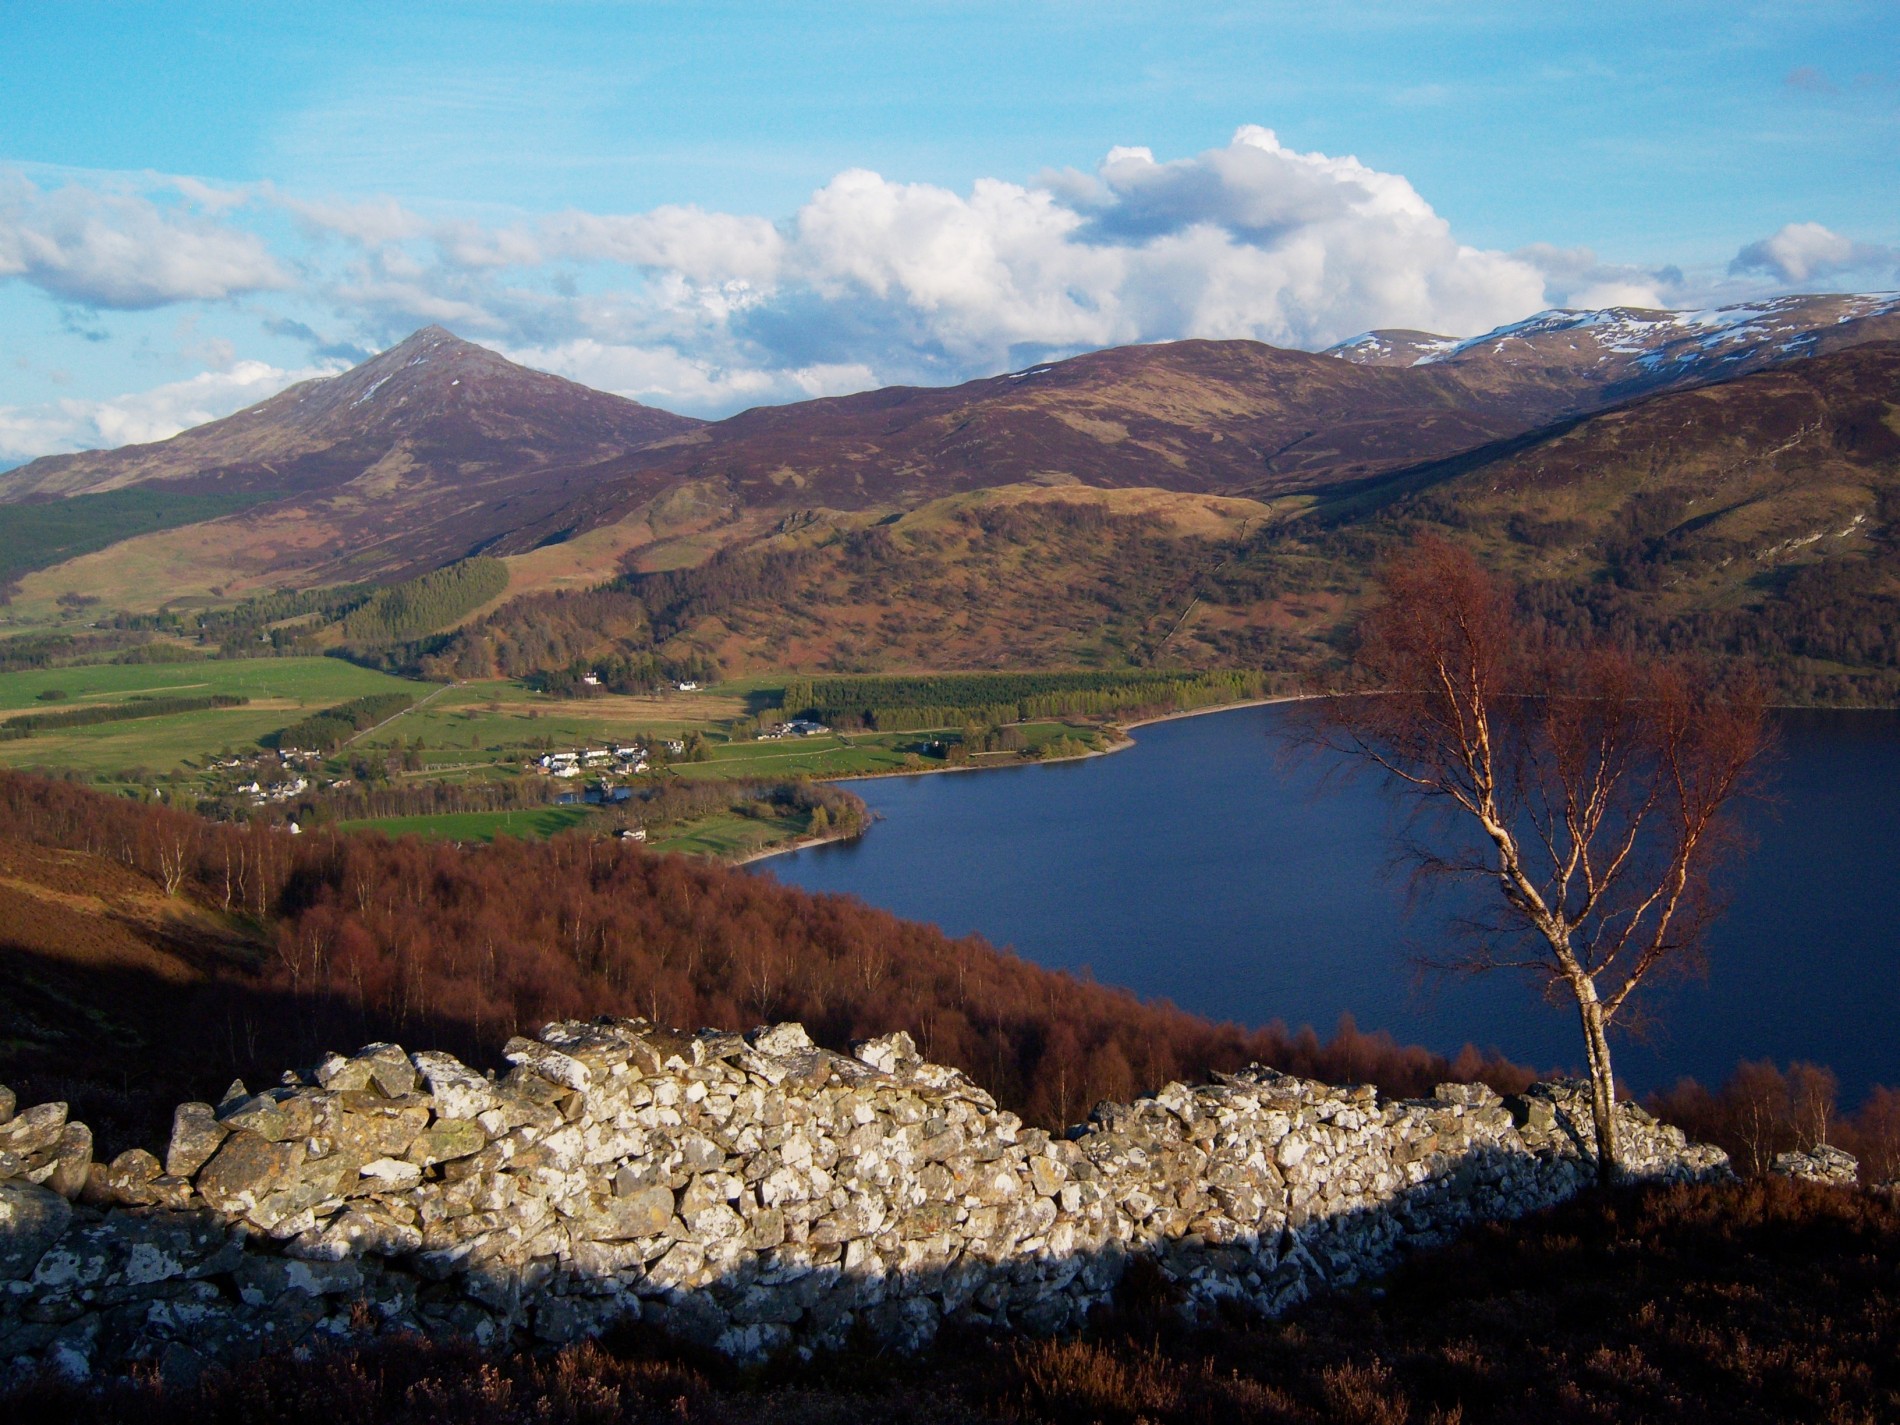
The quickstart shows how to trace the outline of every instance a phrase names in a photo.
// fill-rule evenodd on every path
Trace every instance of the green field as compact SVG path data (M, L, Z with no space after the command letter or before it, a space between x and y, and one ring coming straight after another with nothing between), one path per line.
M820 779L939 769L944 765L938 757L919 754L918 749L932 737L928 732L834 734L781 741L712 742L706 762L675 764L673 771L684 778L750 777L779 778L806 775ZM1087 740L1096 730L1086 725L1051 721L1023 724L1018 729L1031 746L1043 746L1065 736ZM967 766L1007 765L1022 759L1014 751L977 754Z
M437 686L401 679L332 658L211 660L192 664L100 665L29 670L0 674L0 713L125 702L137 695L193 697L223 694L251 699L249 705L43 732L21 740L0 743L0 765L79 771L100 776L135 767L163 773L222 750L255 749L257 739L317 710L372 693L405 691L424 698ZM55 688L69 695L63 701L41 702L37 694Z
M534 840L585 827L595 814L593 807L567 806L505 811L456 813L359 819L337 823L340 830L376 830L392 837L413 835L425 838L487 842L504 835ZM758 818L729 812L716 814L671 829L648 845L654 851L716 857L747 855L771 843L802 836L809 831L809 814Z
M918 758L916 750L933 735L915 732L870 732L768 741L730 741L726 728L756 696L783 680L760 678L720 684L697 695L651 699L610 698L570 700L537 693L511 681L464 682L443 690L427 704L359 742L361 748L422 745L423 776L434 778L481 778L513 772L542 751L604 746L611 743L679 738L698 730L709 744L706 761L673 763L674 773L687 778L843 777L880 774L942 765L934 758ZM1022 725L1021 731L1033 746L1065 736L1088 738L1095 730L1083 721L1048 721ZM973 765L1010 761L1013 752L980 756Z
M649 847L655 851L721 858L750 854L771 843L787 840L806 834L809 829L809 815L756 818L730 813L700 819L655 838Z
M513 810L370 818L337 823L342 830L376 830L392 837L414 835L430 839L450 839L460 841L490 841L502 835L525 839L543 838L580 827L593 815L593 809L585 806L558 806Z
M894 735L863 734L845 738L834 735L781 741L711 742L705 762L680 762L672 768L679 776L693 778L828 776L857 775L903 770L909 763L903 748L916 748L920 740L916 734Z
M514 682L491 681L456 684L385 731L363 738L362 747L391 746L399 737L407 746L422 738L428 764L470 770L481 765L518 765L544 744L556 749L595 746L642 737L681 737L695 727L707 728L710 722L656 713L645 715L625 700L569 701L535 693Z
M424 694L435 686L398 678L334 658L306 657L211 660L190 663L112 664L25 670L0 674L0 710L45 710L87 701L119 701L132 694L195 696L218 694L329 704L372 693L401 690ZM48 689L60 689L70 696L66 703L41 703L37 695Z

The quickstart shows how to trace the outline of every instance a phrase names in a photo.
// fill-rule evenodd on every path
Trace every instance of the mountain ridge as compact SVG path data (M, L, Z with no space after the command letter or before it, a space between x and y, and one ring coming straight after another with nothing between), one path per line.
M979 491L1066 484L1300 505L1380 485L1422 467L1498 451L1560 423L1657 391L1683 389L1900 334L1900 297L1808 295L1704 312L1549 312L1460 343L1426 333L1370 333L1325 352L1288 351L1255 342L1195 340L1106 349L950 387L898 387L746 411L712 424L670 414L519 366L433 326L342 375L301 384L247 410L155 445L38 460L0 477L0 501L136 487L162 492L250 490L272 498L215 522L153 534L28 579L26 604L48 609L62 590L97 595L116 606L156 608L173 595L406 577L475 553L535 557L544 588L687 560L817 511L877 519Z

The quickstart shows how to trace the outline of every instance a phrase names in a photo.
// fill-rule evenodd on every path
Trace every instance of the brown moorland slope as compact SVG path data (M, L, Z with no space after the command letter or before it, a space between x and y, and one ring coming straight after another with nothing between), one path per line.
M1340 611L1337 597L1294 587L1230 599L1217 583L1273 513L1261 502L1151 490L1107 491L1070 485L1005 487L928 503L882 522L812 516L752 542L735 542L702 564L629 577L596 592L522 596L462 629L446 647L422 660L432 676L521 676L654 648L713 659L727 674L786 669L854 672L917 669L1057 668L1156 663L1298 669L1318 654L1308 632L1320 614Z
M639 446L695 429L702 423L522 367L436 327L426 327L386 352L336 377L303 382L253 407L159 443L43 458L0 475L0 501L67 497L137 487L155 494L264 493L280 498L219 521L215 547L233 559L233 571L309 584L411 574L463 557L575 500L600 477L594 467ZM183 531L145 539L178 542Z
M685 570L632 575L586 600L521 600L471 628L445 654L444 670L529 672L543 647L560 661L650 645L710 654L737 671L767 664L815 669L982 668L1014 661L1046 666L1153 661L1298 669L1324 663L1382 556L1424 527L1469 544L1519 581L1529 606L1564 627L1608 629L1649 646L1747 660L1766 671L1779 694L1798 701L1891 701L1900 681L1900 342L1873 342L1706 386L1661 393L1498 445L1308 499L1260 501L1062 486L1002 488L936 502L878 522L812 515ZM538 644L533 631L561 626L573 613L592 628Z
M1493 563L1516 572L1533 604L1559 623L1609 628L1647 645L1742 659L1764 668L1784 694L1805 700L1828 687L1849 700L1891 700L1900 690L1900 341L1859 346L1717 384L1644 399L1500 449L1407 473L1339 521L1376 545L1424 522L1479 546Z
M304 384L253 408L157 445L47 458L0 477L0 501L126 490L271 494L282 498L214 522L141 537L121 552L84 556L28 584L19 604L47 613L62 590L146 609L180 596L410 574L479 551L517 555L540 551L532 583L563 586L544 554L573 540L576 564L592 569L605 553L650 568L696 560L801 511L897 513L958 493L1043 481L1267 498L1343 487L1487 446L1646 391L1693 384L1900 332L1900 303L1886 297L1810 296L1702 313L1552 312L1459 344L1416 333L1376 333L1322 354L1282 350L1249 341L1187 341L1101 351L948 389L899 388L752 410L709 426L526 370L433 327L340 377Z
M1900 301L1881 297L1809 296L1695 314L1628 310L1549 313L1459 344L1414 333L1375 333L1322 354L1286 350L1256 342L1192 340L1105 350L951 388L897 388L751 411L625 459L626 479L591 491L560 520L577 529L621 519L668 485L693 481L741 508L903 509L954 493L1053 478L1107 488L1141 487L1259 497L1325 489L1463 452L1646 392L1720 379L1839 346L1900 336ZM548 534L539 528L517 536L510 549Z

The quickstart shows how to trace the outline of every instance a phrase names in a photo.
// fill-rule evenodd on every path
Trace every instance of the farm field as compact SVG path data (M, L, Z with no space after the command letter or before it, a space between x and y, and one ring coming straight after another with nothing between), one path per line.
M699 819L676 829L650 843L650 849L660 852L693 855L724 859L746 856L772 843L784 841L807 834L810 828L810 815L763 817L747 817L733 812Z
M688 778L811 776L817 778L848 777L940 768L943 764L937 758L919 756L918 748L931 740L931 732L911 732L834 734L780 741L712 742L704 762L676 764L674 772ZM1030 747L1041 747L1062 737L1089 738L1096 730L1086 725L1052 721L1017 725ZM1016 752L976 753L967 766L1004 765L1019 758Z
M402 690L422 695L436 686L388 675L334 658L304 657L296 658L232 659L174 663L81 665L0 673L0 711L43 710L100 702L120 702L133 695L170 696L204 696L220 694L325 706L368 694ZM67 701L42 703L38 696L49 689L66 692Z
M708 786L888 775L944 768L941 739L962 729L830 732L811 737L757 740L749 734L759 721L774 721L786 688L785 678L759 674L687 692L565 698L502 678L439 685L387 675L333 657L206 660L186 663L77 665L0 674L0 719L52 711L137 704L139 699L238 697L246 704L41 731L0 745L0 765L84 777L99 785L186 802L211 801L237 817L268 803L245 783L301 774L314 785L279 801L283 815L341 817L340 827L465 842L508 836L532 839L619 824L588 805L554 805L556 793L582 793L599 775L554 783L527 768L544 751L598 748L638 741L653 749L660 776ZM697 810L656 825L650 850L736 860L810 834L811 813L764 801L743 808L706 800L702 789ZM365 732L325 761L283 771L266 744L271 734L327 708L394 691L415 699L412 708ZM1012 726L1010 750L957 754L961 766L1007 765L1059 741L1062 755L1100 744L1101 728L1073 717ZM452 788L518 783L511 810L456 795ZM664 755L667 741L692 741L697 760ZM334 793L346 804L325 815L309 801ZM212 767L213 757L241 758L232 766Z
M423 738L425 765L469 769L478 764L519 764L530 750L600 745L642 737L677 738L744 714L744 698L712 690L694 694L669 693L652 696L605 696L584 700L558 699L534 692L514 680L487 680L458 683L384 731L363 738L360 747L391 747L399 738L408 746Z
M96 665L0 673L0 715L127 703L139 697L201 697L222 694L250 699L246 705L42 731L20 740L0 742L0 765L77 772L104 779L134 768L164 775L209 755L228 750L256 749L257 740L308 714L368 694L402 691L423 699L438 686L395 677L337 660L318 658L218 660L186 664ZM60 701L41 702L38 695L49 688L68 694Z
M593 814L593 809L585 806L551 806L513 810L462 812L358 819L337 823L341 830L375 830L394 838L407 835L461 841L490 841L502 835L525 839L539 839L581 827Z

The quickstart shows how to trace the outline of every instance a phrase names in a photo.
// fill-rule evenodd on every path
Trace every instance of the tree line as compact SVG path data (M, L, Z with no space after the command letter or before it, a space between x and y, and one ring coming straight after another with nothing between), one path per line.
M718 677L718 665L713 659L695 654L678 657L649 652L611 655L597 659L577 658L565 666L531 674L524 680L537 690L563 697L591 697L606 694L645 694L665 684L690 680L710 683Z
M249 698L224 694L214 694L209 696L137 697L122 703L96 705L9 717L0 727L0 740L16 740L28 737L37 732L243 706Z
M1876 1084L1855 1112L1843 1112L1838 1101L1838 1082L1831 1069L1810 1063L1794 1062L1785 1068L1766 1060L1742 1062L1720 1089L1710 1090L1691 1078L1649 1098L1648 1109L1700 1140L1715 1143L1727 1151L1738 1172L1757 1177L1767 1173L1777 1155L1829 1143L1857 1157L1862 1183L1900 1182L1900 1091Z
M333 751L358 733L368 729L409 708L414 702L412 695L401 691L363 696L329 708L293 723L268 737L267 742L278 748L307 750L327 753Z
M1266 674L1235 670L1207 672L1123 669L1119 670L1036 674L960 674L789 680L782 698L786 712L841 725L865 725L881 731L908 731L953 727L969 723L994 725L1069 716L1107 716L1190 709L1260 696L1267 686Z

